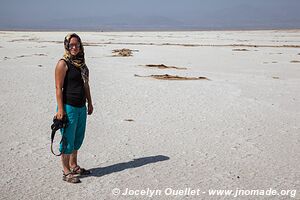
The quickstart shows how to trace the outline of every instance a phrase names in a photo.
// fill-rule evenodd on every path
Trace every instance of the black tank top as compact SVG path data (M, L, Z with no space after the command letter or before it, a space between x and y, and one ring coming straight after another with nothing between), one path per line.
M64 60L66 63L68 67L64 80L63 89L63 102L64 104L68 104L75 107L82 107L86 104L86 99L83 80L81 76L81 70L70 63Z

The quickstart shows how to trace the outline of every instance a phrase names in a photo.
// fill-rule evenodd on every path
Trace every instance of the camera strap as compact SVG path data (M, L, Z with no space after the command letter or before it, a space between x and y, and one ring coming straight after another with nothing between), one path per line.
M56 156L61 156L61 154L65 151L66 147L66 139L63 135L61 140L60 143L62 143L62 150L59 154L55 154L53 150L53 143L56 131L57 130L52 130L51 137L51 152Z

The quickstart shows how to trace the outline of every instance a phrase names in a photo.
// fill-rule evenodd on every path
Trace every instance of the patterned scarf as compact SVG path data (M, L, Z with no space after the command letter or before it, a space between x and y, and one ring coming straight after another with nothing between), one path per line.
M62 59L70 63L81 70L81 75L84 82L84 83L88 83L89 79L89 70L85 63L84 53L84 49L80 38L77 34L73 33L72 34L68 34L65 38L64 43L65 52L63 57ZM78 40L80 44L80 48L79 53L75 56L71 55L69 48L70 39L73 37L76 37Z

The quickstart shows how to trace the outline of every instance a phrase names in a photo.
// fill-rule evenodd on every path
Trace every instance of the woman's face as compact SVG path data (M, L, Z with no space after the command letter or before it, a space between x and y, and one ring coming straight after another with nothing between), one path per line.
M80 44L77 38L76 37L72 37L70 40L69 46L69 50L71 55L75 56L79 53L80 49Z

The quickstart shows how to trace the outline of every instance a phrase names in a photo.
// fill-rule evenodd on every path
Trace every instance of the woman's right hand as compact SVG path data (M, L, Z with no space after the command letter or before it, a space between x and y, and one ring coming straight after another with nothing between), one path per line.
M57 119L61 120L66 113L62 110L58 110L58 111L55 116L56 116Z

